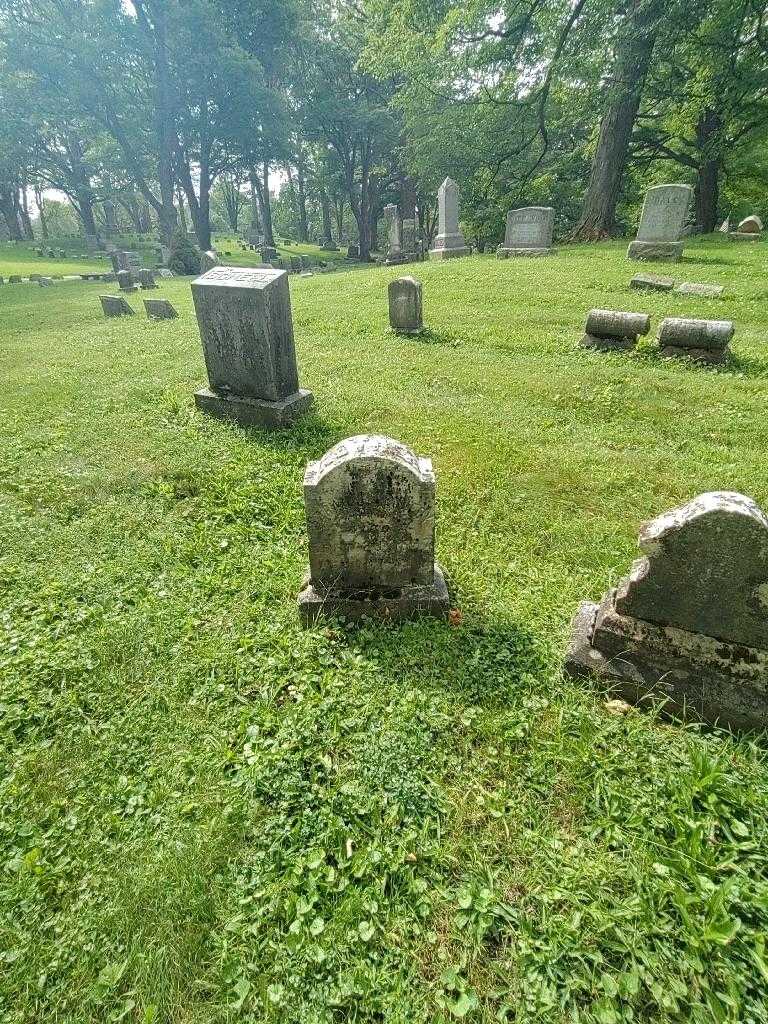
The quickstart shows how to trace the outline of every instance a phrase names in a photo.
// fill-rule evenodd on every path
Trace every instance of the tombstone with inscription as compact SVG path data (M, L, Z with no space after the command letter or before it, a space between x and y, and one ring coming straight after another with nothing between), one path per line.
M630 573L597 604L583 603L574 619L565 668L573 675L594 675L628 701L662 700L669 711L692 713L706 720L737 728L768 729L768 518L750 498L735 492L710 492L641 526L638 544L643 557L635 562Z
M551 253L554 224L554 209L550 207L531 207L508 211L504 244L497 249L498 258L506 258L512 256L543 256Z
M629 259L666 261L677 262L682 258L683 248L682 236L693 192L691 186L679 184L668 184L651 187L646 193L636 240L630 243L627 254Z
M166 299L143 299L145 310L148 318L161 320L164 319L174 319L179 316L172 304Z
M136 273L140 268L140 258L138 253L127 251L119 251L115 254L117 265L113 262L113 267L116 272L122 270L128 270Z
M122 296L104 295L99 296L104 314L108 317L113 317L129 315L134 315L134 311L132 308Z
M458 186L451 178L446 178L438 191L438 212L439 216L438 233L434 241L434 245L429 254L431 259L447 259L469 255L471 251L467 246L459 225L459 193Z
M128 270L121 270L116 274L117 282L122 292L132 292L136 290L136 286L134 282L133 273Z
M322 613L354 620L368 617L394 621L425 615L445 618L450 605L443 572L435 560L435 478L430 459L417 457L408 447L386 436L362 435L341 441L318 461L308 464L304 479L304 493L309 539L310 567L298 600L301 622L308 626Z
M192 282L192 293L203 346L210 387L196 392L195 399L198 408L220 418L231 419L241 424L274 427L286 426L310 406L313 400L310 392L299 388L288 277L284 271L226 267L216 267Z

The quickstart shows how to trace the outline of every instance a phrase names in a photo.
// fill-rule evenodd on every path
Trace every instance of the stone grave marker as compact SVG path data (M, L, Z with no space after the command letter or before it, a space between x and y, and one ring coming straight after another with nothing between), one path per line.
M138 271L138 281L142 288L142 289L149 290L155 289L158 287L155 280L154 272L150 269L145 268Z
M639 335L646 335L650 329L650 316L646 314L611 310L593 309L588 314L585 326L585 332L580 343L581 347L606 351L629 350L635 348Z
M160 268L158 271L158 275L162 278L168 279L174 277L173 271L168 268Z
M681 318L667 318L662 321L659 331L659 344L660 354L664 357L685 357L698 361L717 364L726 362L730 354L729 345L735 331L733 322L726 320L712 320Z
M471 251L467 245L459 225L459 192L458 185L449 177L444 180L438 191L438 233L429 254L431 259L447 259L469 255Z
M353 244L348 246L347 253L347 259L359 259L359 246Z
M645 290L672 291L675 283L673 278L641 273L633 276L630 282L630 288L634 289Z
M145 299L143 300L147 316L151 319L174 319L178 317L178 313L168 299Z
M729 232L729 238L733 240L758 241L760 240L763 227L761 219L758 216L752 215L740 221L735 232Z
M134 292L136 289L132 271L126 270L121 270L116 274L118 284L121 291L128 292Z
M497 256L502 259L512 256L543 256L551 253L554 224L554 209L550 207L530 207L507 212L504 244L497 249Z
M233 420L241 424L274 427L286 426L310 406L313 399L310 392L299 388L288 277L284 271L219 266L192 281L192 293L203 346L210 387L199 390L195 396L196 406L212 415Z
M724 286L702 283L682 282L675 287L675 292L680 294L701 296L702 297L717 298L722 296L724 292Z
M423 316L422 283L409 276L400 278L389 283L388 290L388 300L390 325L396 332L406 334L420 334L423 330Z
M51 277L47 277L43 276L38 279L38 283L40 287L49 287L53 286L53 280Z
M402 226L402 251L404 260L413 260L419 258L421 254L419 240L417 237L417 223L413 218L403 219Z
M22 277L19 275L9 275L9 283L12 284L18 283L22 283Z
M435 478L430 459L417 457L408 447L386 436L360 435L340 442L318 461L308 464L303 482L309 540L310 567L298 600L301 622L307 626L322 614L337 615L354 620L369 617L393 621L424 615L447 617L449 599L443 572L434 560L435 532Z
M108 317L113 317L129 315L134 315L134 311L132 308L122 296L104 295L99 296L104 314Z
M636 239L630 243L627 254L629 259L637 260L678 261L682 258L683 244L680 240L684 229L693 191L690 186L681 184L667 184L652 187L646 192Z
M402 262L402 248L399 215L398 207L394 204L389 204L383 208L388 240L386 262L389 264L397 264Z
M735 728L768 729L768 519L750 498L735 492L710 492L640 527L639 546L643 557L635 562L630 573L597 604L583 603L572 623L572 639L566 658L566 670L577 676L593 674L627 700L639 703L649 698L663 699L672 713L691 712L707 721Z

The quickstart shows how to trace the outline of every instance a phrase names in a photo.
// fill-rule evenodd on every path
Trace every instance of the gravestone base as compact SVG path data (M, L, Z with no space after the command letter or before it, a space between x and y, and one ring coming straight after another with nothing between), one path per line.
M280 428L288 426L313 404L313 394L308 390L300 389L295 393L277 401L241 396L219 394L208 388L201 388L194 396L197 408L217 418L235 422L242 426L260 426L268 428Z
M637 274L630 280L630 289L644 290L671 291L675 284L674 279L669 277L661 277L650 274Z
M503 246L499 246L497 250L497 259L506 259L512 257L533 257L546 256L552 254L555 250L549 247L519 248L507 248Z
M768 677L768 652L742 645L737 645L670 626L662 626L615 612L613 590L600 605L589 602L582 603L571 625L571 638L565 661L566 673L577 678L596 676L620 697L633 703L665 700L665 712L674 715L690 714L705 721L740 729L765 729L768 725L768 705L765 681Z
M659 349L661 357L680 358L684 358L700 362L717 365L727 363L729 356L729 348L718 349L672 346L669 345Z
M437 248L429 250L429 256L430 260L443 260L468 256L471 255L472 250L469 246L463 245L446 248Z
M320 616L334 616L353 621L368 619L390 622L399 622L421 617L447 618L450 607L449 595L443 571L436 562L433 584L410 584L397 589L366 591L335 591L313 583L308 573L297 600L301 624L305 627L312 625Z
M754 232L741 232L735 231L728 234L729 239L735 241L751 241L756 242L761 240L761 234Z
M590 349L601 351L624 351L633 350L636 346L638 340L636 336L618 337L596 336L585 332L580 342L580 347Z
M644 260L666 262L678 262L682 259L683 251L683 242L646 242L637 240L630 243L627 253L627 259L640 261Z

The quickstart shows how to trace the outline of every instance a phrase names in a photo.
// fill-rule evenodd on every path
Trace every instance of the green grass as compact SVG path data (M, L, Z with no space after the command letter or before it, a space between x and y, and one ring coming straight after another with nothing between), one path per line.
M27 276L31 273L38 273L44 276L56 274L67 275L111 270L111 265L108 260L101 259L95 254L85 255L82 241L72 250L72 240L66 240L67 244L57 241L52 242L20 243L0 242L0 275L6 279L11 275ZM57 252L64 248L68 254L64 257L38 256L34 249L42 247L46 255L54 246ZM86 257L80 259L81 254Z
M221 258L231 265L242 266L249 266L262 262L259 249L254 251L245 248L243 241L230 234L220 234L213 237L213 244ZM315 244L298 242L288 245L280 241L276 241L276 247L278 258L285 259L302 254L310 256L314 262L321 260L331 263L342 261L346 258L347 246L342 246L339 251L328 251ZM230 252L232 257L226 257L225 252Z
M568 622L581 598L597 598L633 559L639 522L710 488L735 488L768 505L765 444L768 326L765 249L710 240L690 244L677 277L728 285L725 300L632 292L621 244L564 249L547 261L474 259L290 281L302 380L317 396L316 410L284 435L238 430L195 414L191 397L205 373L187 280L162 282L182 317L174 322L101 318L97 284L1 290L0 357L5 376L0 414L0 764L0 1019L6 1024L281 1022L660 1022L765 1022L768 991L768 769L762 740L666 723L645 711L611 714L599 689L561 677ZM300 631L294 603L307 559L301 483L304 466L346 435L384 431L432 457L438 480L438 557L449 573L462 623ZM664 315L734 317L733 365L711 370L658 359L650 339L634 355L601 355L576 348L586 311L592 306L649 311L656 327ZM386 283L405 271L423 279L428 336L398 339L386 327Z

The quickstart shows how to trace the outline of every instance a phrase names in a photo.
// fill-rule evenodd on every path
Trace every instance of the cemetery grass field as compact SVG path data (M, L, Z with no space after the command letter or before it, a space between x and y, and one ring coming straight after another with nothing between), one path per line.
M214 1022L595 1022L765 1022L768 1018L768 769L764 739L669 723L647 711L618 712L596 686L560 675L569 621L582 598L597 599L635 558L639 523L708 489L736 489L767 506L766 397L768 386L768 248L717 240L692 241L674 269L627 263L622 244L567 248L548 259L498 261L491 257L290 280L301 382L316 394L316 409L289 432L272 435L230 427L196 414L191 395L206 379L188 280L165 281L153 295L172 299L180 320L103 319L97 283L0 289L0 467L0 680L0 1019L6 1024L210 1024ZM301 483L305 465L347 435L387 432L433 460L437 478L437 546L455 596L453 622L349 629L337 623L301 631L294 602L308 560ZM665 315L734 318L733 364L717 370L658 359L651 338ZM576 348L590 307L649 311L654 329L636 354L604 355ZM403 339L388 331L386 283L406 272L424 281L426 336ZM727 285L729 296L718 300L628 290L631 274L643 269Z
M94 253L82 259L80 249L77 253L68 251L65 257L38 256L34 250L35 246L29 244L0 242L0 274L7 282L9 275L18 275L23 277L37 273L46 276L57 274L65 275L92 272L106 272L112 269L108 260L99 259ZM37 249L43 244L47 253L49 249L49 243L37 243ZM53 243L58 251L59 241Z

